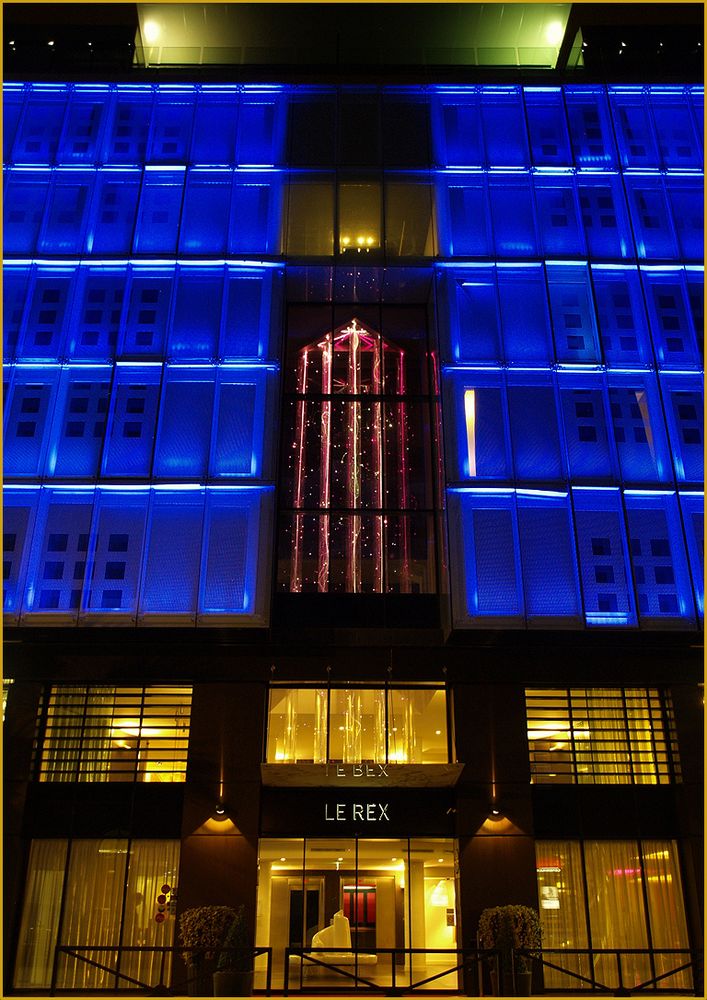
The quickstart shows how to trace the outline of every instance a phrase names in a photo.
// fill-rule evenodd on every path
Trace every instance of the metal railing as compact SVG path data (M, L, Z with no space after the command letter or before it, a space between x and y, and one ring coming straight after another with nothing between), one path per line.
M601 949L540 948L536 949L517 949L511 954L514 967L519 957L535 963L543 970L549 970L570 978L575 984L575 991L601 993L617 996L627 996L648 992L693 995L701 995L703 953L697 950L679 949ZM630 959L647 959L651 976L638 982L627 982L626 961ZM597 959L605 958L615 966L615 978L608 974L611 969L601 970L601 979L596 976ZM666 981L682 973L689 973L693 985L679 987ZM555 992L565 994L568 989L566 985L557 988L545 986L543 992ZM574 969L566 967L571 956L577 957ZM580 973L583 958L589 974ZM658 971L656 965L672 965L666 970ZM555 961L549 956L556 956Z
M152 996L184 996L190 986L196 986L204 975L216 970L213 952L172 946L58 945L55 952L49 993L53 996L68 989L75 991L77 987L58 986L58 981L64 973L59 967L62 955L107 974L114 979L111 985L103 987L90 986L85 988L89 992L115 991L122 986L143 991ZM159 956L159 982L146 982L120 969L124 956L144 954ZM254 965L257 957L266 955L265 982L265 995L270 996L272 985L272 948L263 946L248 949L218 948L218 954L246 954L252 957ZM183 956L188 952L190 959L187 968L191 971L187 976L171 982L172 963L167 964L168 957ZM108 953L108 958L101 962L92 957L102 953ZM205 969L204 964L208 960L210 965Z

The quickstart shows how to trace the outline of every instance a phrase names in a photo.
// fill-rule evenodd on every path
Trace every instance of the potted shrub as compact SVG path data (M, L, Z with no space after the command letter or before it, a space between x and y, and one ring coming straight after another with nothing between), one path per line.
M208 905L188 908L179 916L179 944L184 950L182 956L188 968L188 995L193 996L212 996L212 978L213 962L220 950L229 927L237 915L233 907Z
M511 905L503 908L507 913L511 924L513 941L512 947L516 949L535 950L540 948L542 943L542 931L538 912L533 908L521 905ZM516 955L514 963L515 991L517 996L530 996L532 975L532 956L522 955Z
M241 905L237 909L226 934L213 977L214 997L243 997L252 995L254 970L253 953L249 938L245 915L245 908Z
M494 968L491 972L492 989L495 995L507 995L530 996L532 974L532 957L526 956L513 956L514 949L536 949L541 947L541 928L538 912L534 909L520 904L485 909L481 914L478 930L479 947L498 950L499 954L498 977Z

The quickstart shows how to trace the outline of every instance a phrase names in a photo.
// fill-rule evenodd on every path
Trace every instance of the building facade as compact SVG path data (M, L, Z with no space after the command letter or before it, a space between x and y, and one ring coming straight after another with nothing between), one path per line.
M5 85L5 442L6 802L6 991L170 986L184 993L185 968L173 953L178 915L192 905L245 905L254 946L270 950L273 988L438 988L479 992L478 968L470 957L482 909L513 902L539 909L548 966L534 968L536 990L653 984L699 994L701 925L701 730L703 289L702 87L681 85L357 84L154 83L18 82ZM266 954L256 958L256 988L266 988ZM337 950L310 961L322 939Z

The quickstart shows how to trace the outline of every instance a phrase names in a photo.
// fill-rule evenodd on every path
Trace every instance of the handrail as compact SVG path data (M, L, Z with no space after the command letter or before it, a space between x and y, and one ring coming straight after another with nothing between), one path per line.
M168 955L190 956L198 958L211 958L214 952L245 953L252 955L253 960L262 955L266 955L266 996L270 996L272 987L272 948L268 946L259 946L250 948L220 947L216 949L202 949L173 946L90 945L77 945L65 944L56 946L49 994L54 997L58 991L57 982L59 970L59 959L62 954L114 976L116 980L121 980L145 990L151 995L159 996L182 995L183 989L198 978L198 974L168 985L164 982L166 959ZM151 953L161 955L159 981L156 985L139 980L120 970L121 959L125 953ZM101 953L106 952L116 956L115 967L97 961L83 953ZM91 987L92 990L101 988Z

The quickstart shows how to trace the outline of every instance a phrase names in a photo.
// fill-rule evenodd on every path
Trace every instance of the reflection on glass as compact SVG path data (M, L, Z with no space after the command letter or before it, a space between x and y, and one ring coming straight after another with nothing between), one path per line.
M334 187L332 181L322 180L321 181L293 182L289 185L289 197L287 235L287 254L318 256L332 255L333 251L334 235Z
M442 688L427 687L382 689L352 688L339 689L271 687L270 694L266 759L268 763L323 763L327 761L349 763L439 764L448 762L446 691Z
M342 182L339 186L339 251L348 255L364 255L380 248L381 208L381 189L379 183L360 183Z

